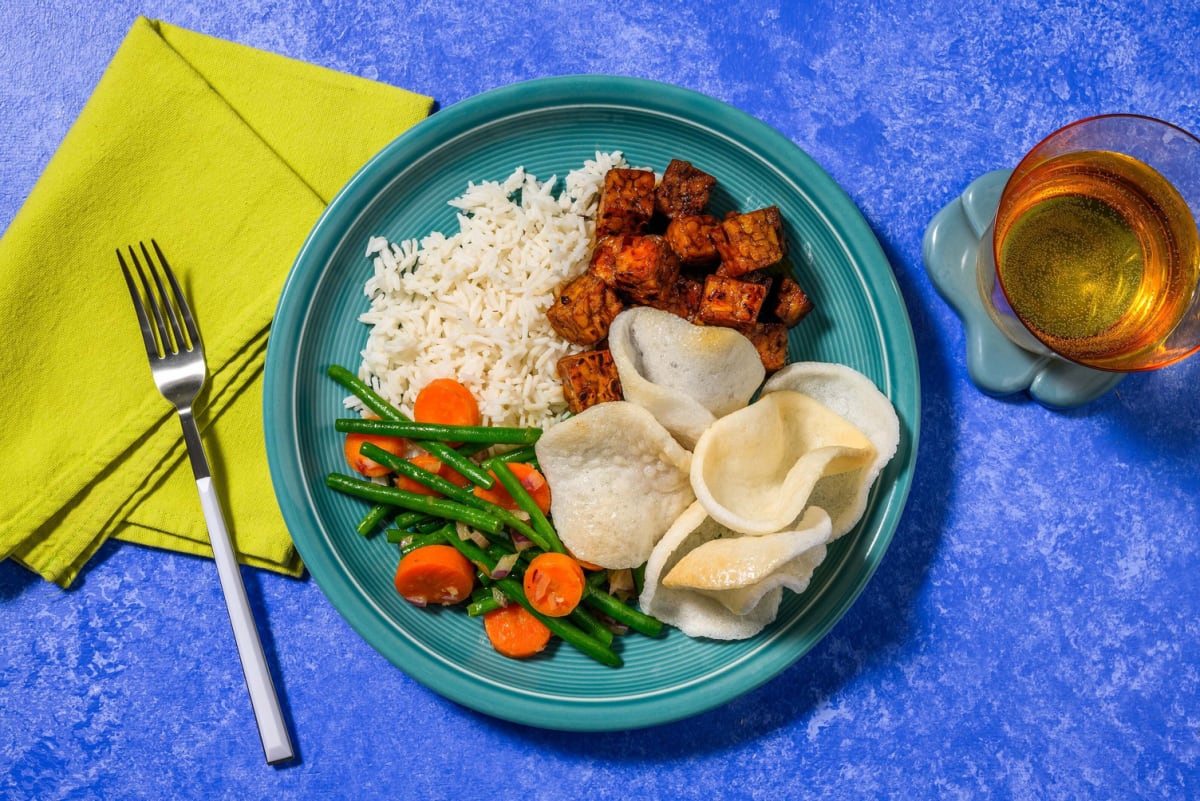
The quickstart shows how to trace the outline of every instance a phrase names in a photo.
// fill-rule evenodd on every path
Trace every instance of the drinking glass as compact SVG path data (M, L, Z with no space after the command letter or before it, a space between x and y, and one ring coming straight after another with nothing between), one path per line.
M1055 355L1084 366L1114 372L1134 372L1162 368L1200 350L1200 236L1196 221L1200 214L1200 139L1169 123L1139 115L1120 114L1090 117L1067 125L1042 140L1019 163L1005 185L995 217L980 243L976 275L983 305L994 323L1017 345L1038 355Z

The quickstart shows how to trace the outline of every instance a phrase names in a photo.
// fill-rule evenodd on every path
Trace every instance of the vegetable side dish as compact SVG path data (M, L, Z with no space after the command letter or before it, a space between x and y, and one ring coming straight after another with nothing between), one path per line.
M663 624L623 602L634 590L632 575L580 562L569 555L547 517L552 496L547 481L532 463L541 429L479 426L478 410L464 386L446 378L430 383L418 396L411 420L342 366L330 366L327 374L359 399L379 419L339 418L336 429L346 435L346 458L359 477L332 472L325 481L328 487L373 503L357 528L365 537L389 519L388 540L400 545L401 557L393 580L398 593L415 606L466 604L468 616L482 617L489 640L498 653L518 659L535 655L556 636L600 663L617 668L623 661L612 648L614 633L634 630L653 637L662 633ZM517 447L479 462L471 457L495 444ZM390 479L383 485L370 479Z

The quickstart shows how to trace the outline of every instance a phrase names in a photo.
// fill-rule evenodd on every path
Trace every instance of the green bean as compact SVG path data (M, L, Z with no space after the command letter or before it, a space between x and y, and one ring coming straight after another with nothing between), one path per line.
M403 511L394 518L392 522L392 528L403 530L415 525L426 522L431 519L426 513L415 511Z
M509 463L519 462L536 464L536 451L534 445L524 445L524 446L502 453L496 455L491 459Z
M411 527L414 533L421 534L425 534L438 531L448 522L444 519L432 518L431 519L415 524Z
M535 610L526 597L520 583L510 577L502 578L494 582L508 598L519 603L551 630L556 635L592 659L611 667L620 667L624 662L611 648L574 625L561 618L548 617ZM494 559L483 549L472 542L463 540L451 535L445 539L471 561L487 568L490 572L494 567Z
M540 535L545 544L535 539L535 543L544 549L565 553L566 551L557 534L536 502L520 481L513 473L505 462L492 459L484 461L484 467L491 471L521 509L529 515L532 528Z
M412 422L405 415L348 370L338 365L331 365L326 369L327 375L353 394L384 421L397 422ZM444 443L432 441L422 445L425 449L475 483L489 489L495 484L493 478L475 463Z
M376 502L386 503L406 509L461 522L488 533L497 534L503 530L504 525L501 520L476 508L445 499L439 499L373 483L337 473L329 473L326 478L326 486L337 491Z
M442 529L447 525L440 521L439 527L429 532L396 532L400 535L395 541L399 544L401 553L404 554L423 546L443 543L445 535ZM388 534L390 535L396 529L389 529Z
M360 433L402 437L423 442L527 445L536 442L542 433L541 429L493 426L475 426L426 423L411 421L377 420L357 418L340 418L335 421L335 430L341 433Z
M359 522L356 527L356 532L360 535L365 537L371 535L383 520L395 511L394 507L387 504L379 503L374 505Z
M458 486L439 475L409 461L393 455L369 442L365 442L361 448L362 455L375 461L398 473L434 490L451 499L480 510L499 519L504 523L517 530L541 547L546 548L548 544L543 537L528 524L508 510L474 494L469 490Z
M357 397L372 411L384 420L402 420L407 419L403 414L347 369L339 365L330 365L326 371L327 375Z
M589 582L585 588L584 603L618 622L626 625L633 630L651 637L657 637L662 633L663 627L662 622L637 610Z
M569 614L569 619L583 630L607 646L611 646L614 638L612 631L581 604Z
M491 489L495 482L492 476L475 462L443 443L429 441L421 444L423 448L460 474L474 483L487 489Z
M467 607L467 613L469 617L478 617L501 608L502 604L490 595L471 601Z

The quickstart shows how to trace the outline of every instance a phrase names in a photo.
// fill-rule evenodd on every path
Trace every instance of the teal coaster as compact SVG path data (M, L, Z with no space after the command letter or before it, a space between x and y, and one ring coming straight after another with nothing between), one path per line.
M967 368L970 379L982 392L999 397L1026 391L1042 405L1055 409L1075 408L1108 393L1124 378L1125 374L1090 369L1055 357L1033 353L1013 344L994 323L984 308L976 283L976 260L981 241L998 206L1000 197L1011 170L996 170L980 176L933 218L923 237L923 257L926 269L935 287L963 322L967 343Z

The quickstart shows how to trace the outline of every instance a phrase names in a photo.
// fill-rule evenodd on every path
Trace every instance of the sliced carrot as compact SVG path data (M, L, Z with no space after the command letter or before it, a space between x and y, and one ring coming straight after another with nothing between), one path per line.
M585 580L582 568L575 559L565 554L554 552L544 552L533 558L525 570L523 582L523 589L531 606L537 611L549 617L562 617L570 614L578 605L582 598L585 587Z
M361 455L360 450L363 442L369 442L394 455L399 456L405 452L409 444L405 438L393 436L370 434L352 433L346 435L344 446L345 457L352 468L361 474L368 477L384 476L391 472L389 468Z
M477 400L466 386L453 379L441 378L433 381L420 390L414 402L413 417L416 422L476 426L480 425L482 419Z
M536 468L521 462L514 462L507 465L524 488L528 491L544 514L549 513L551 502L551 490L545 478ZM508 509L518 509L518 504L498 480L490 490L479 487L472 490L477 496ZM494 476L494 472L489 471L490 474Z
M434 544L416 548L404 556L398 566L393 583L401 596L414 605L423 606L431 604L451 605L467 600L473 588L475 579L475 566L451 545Z
M545 649L551 637L549 628L521 605L512 601L506 606L486 613L483 617L485 631L493 647L498 653L511 658L527 658L535 655Z

